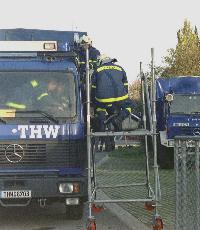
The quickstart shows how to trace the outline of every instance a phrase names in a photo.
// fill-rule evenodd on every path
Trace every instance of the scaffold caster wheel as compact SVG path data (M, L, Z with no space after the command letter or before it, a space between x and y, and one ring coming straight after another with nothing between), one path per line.
M94 203L92 206L92 210L95 214L96 213L100 212L104 210L104 207L102 206L96 206Z
M144 207L147 211L153 211L155 207L153 202L145 202Z
M87 230L96 230L96 223L94 219L89 219L87 225Z
M164 229L163 226L163 222L161 218L162 217L156 217L155 220L153 227L153 230L163 230Z

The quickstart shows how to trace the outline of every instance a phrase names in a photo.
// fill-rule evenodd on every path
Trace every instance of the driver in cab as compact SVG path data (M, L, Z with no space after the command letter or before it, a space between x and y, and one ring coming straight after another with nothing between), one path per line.
M55 113L55 112L60 111L65 111L68 103L66 97L64 97L65 86L64 85L62 82L56 79L50 79L47 86L46 92L43 93L38 97L36 103L38 108L39 106L39 109L46 110L45 107L49 112L51 111Z

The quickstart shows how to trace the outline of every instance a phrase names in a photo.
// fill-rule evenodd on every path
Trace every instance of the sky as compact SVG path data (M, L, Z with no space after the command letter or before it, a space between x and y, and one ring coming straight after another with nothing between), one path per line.
M92 38L94 46L100 50L100 52L112 57L118 58L118 64L122 66L126 71L130 83L136 79L139 73L139 63L142 62L143 69L147 71L150 60L150 55L151 47L155 48L155 64L162 64L162 57L167 54L167 49L175 47L177 42L176 34L182 25L185 19L187 19L200 30L200 4L199 0L106 0L29 0L0 0L1 5L0 12L0 28L30 28L41 29L66 30L72 30L87 31Z

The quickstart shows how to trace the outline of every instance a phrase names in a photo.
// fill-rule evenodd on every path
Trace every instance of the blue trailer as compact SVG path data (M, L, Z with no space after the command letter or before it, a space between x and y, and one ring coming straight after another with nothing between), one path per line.
M161 167L171 167L173 164L173 158L174 136L199 136L200 134L200 77L196 76L179 76L181 77L161 78L156 79L156 88L157 106L156 105L157 112L157 131L159 132L158 145L158 160Z
M82 36L85 32L63 31L33 30L20 29L1 29L0 34L0 136L0 204L5 207L12 206L25 206L33 202L38 202L40 206L44 206L49 203L56 201L66 204L66 217L78 219L82 217L83 209L83 204L87 199L87 156L85 130L85 124L83 112L83 105L81 97L81 90L80 79L75 50L78 37ZM57 84L57 92L62 100L58 101L53 101L52 93L48 92L48 88L51 81Z

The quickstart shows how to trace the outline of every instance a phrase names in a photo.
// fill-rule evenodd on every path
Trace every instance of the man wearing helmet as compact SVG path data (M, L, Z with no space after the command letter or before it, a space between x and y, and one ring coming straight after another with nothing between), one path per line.
M79 44L80 42L80 49L78 54L79 58L80 70L81 75L81 79L83 82L84 84L85 80L86 64L86 48L89 47L89 63L90 69L94 70L96 68L97 62L97 58L100 54L99 50L98 50L92 46L92 40L89 36L83 35L80 39Z
M126 73L121 66L114 64L118 61L115 59L111 59L105 55L101 55L98 59L98 67L94 72L92 76L92 87L91 94L92 100L96 106L96 111L98 118L101 131L105 130L106 115L112 115L117 111L118 116L113 116L113 119L111 119L116 131L120 131L122 122L132 111L134 109L134 105L133 101L129 99L128 92L128 83Z

